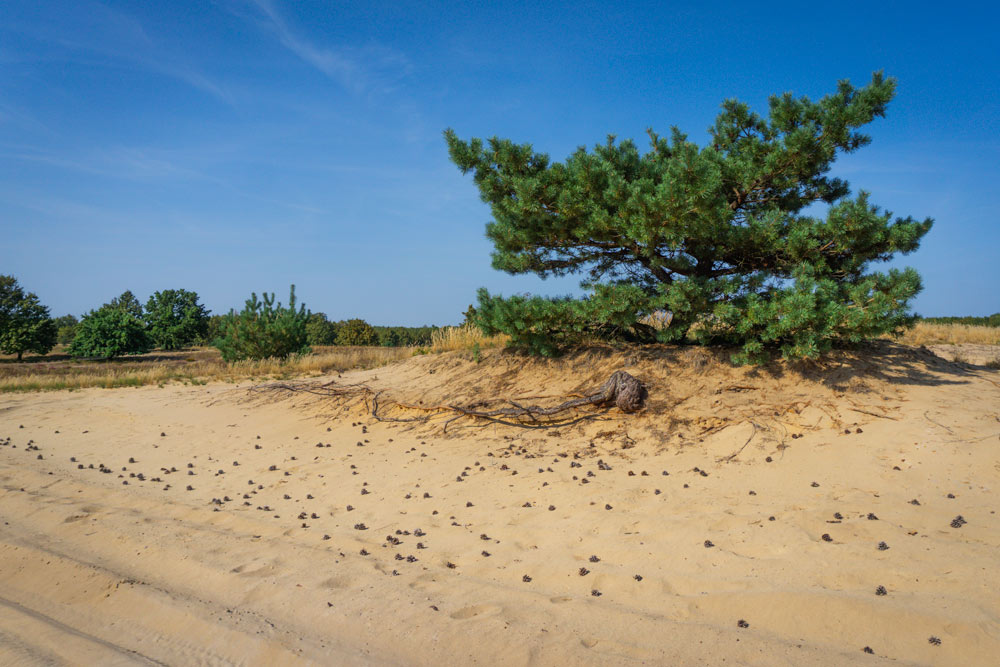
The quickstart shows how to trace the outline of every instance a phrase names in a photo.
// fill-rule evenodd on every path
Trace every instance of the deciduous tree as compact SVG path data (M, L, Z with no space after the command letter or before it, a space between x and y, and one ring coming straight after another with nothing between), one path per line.
M339 329L337 336L337 345L370 346L378 345L378 336L376 331L372 326L362 319L355 318L346 321Z
M118 356L143 354L151 350L153 345L142 317L141 305L131 292L127 291L100 308L85 315L77 326L74 338L69 350L70 354L77 357L98 358L109 360Z
M35 293L25 292L13 276L0 275L0 352L7 354L16 354L18 362L22 360L25 351L45 355L56 345L57 329L55 322L51 319L48 308L41 304Z
M165 350L175 350L191 344L205 336L207 332L209 320L209 311L198 302L199 297L194 291L180 290L165 290L152 294L145 307L144 318L150 335L155 346Z

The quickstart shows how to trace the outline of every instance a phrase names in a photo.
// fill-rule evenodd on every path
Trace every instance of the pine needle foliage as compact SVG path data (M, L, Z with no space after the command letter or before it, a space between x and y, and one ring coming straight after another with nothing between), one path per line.
M816 101L787 94L771 97L766 119L735 99L724 102L705 146L699 147L675 127L668 138L649 131L650 149L642 154L633 141L610 137L591 151L581 147L561 164L525 145L501 138L460 140L452 129L444 132L451 159L465 173L472 172L482 199L491 206L493 218L485 231L495 247L492 266L512 274L534 273L544 277L583 273L587 298L500 297L481 290L473 321L487 334L508 333L514 343L546 356L587 337L668 342L738 345L735 362L761 362L777 349L787 358L813 358L840 341L857 341L899 331L912 323L908 302L922 289L919 275L912 269L871 272L871 264L914 251L931 227L932 219L897 218L871 203L865 191L852 196L848 182L827 175L837 155L854 152L871 141L858 129L883 116L897 84L877 71L863 88L842 80L834 93ZM673 314L669 328L653 329L640 320L660 310Z
M294 354L305 354L309 352L307 329L310 313L303 303L296 308L295 286L291 285L289 303L286 308L279 302L275 304L275 294L263 293L260 300L254 292L246 301L244 309L240 312L231 311L220 323L221 337L213 344L219 349L224 361L258 360L270 358L285 358Z

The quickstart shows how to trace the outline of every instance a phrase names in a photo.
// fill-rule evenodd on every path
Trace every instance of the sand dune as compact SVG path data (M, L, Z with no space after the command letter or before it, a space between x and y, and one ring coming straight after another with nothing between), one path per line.
M336 401L308 394L248 393L248 385L177 386L3 396L0 407L0 664L722 664L798 665L893 661L897 664L994 664L1000 651L1000 526L996 489L1000 479L1000 372L940 360L923 351L887 345L870 355L841 355L822 365L733 370L705 352L653 347L629 354L599 349L548 362L492 352L480 364L460 354L430 356L330 379L384 389L391 416L418 415L390 403L428 406L490 397L563 396L595 387L614 369L624 368L649 385L648 409L631 417L619 413L567 428L539 431L470 422L388 423L373 420L360 399Z

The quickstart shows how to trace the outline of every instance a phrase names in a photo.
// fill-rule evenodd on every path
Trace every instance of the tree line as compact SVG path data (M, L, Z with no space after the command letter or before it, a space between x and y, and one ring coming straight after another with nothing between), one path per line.
M977 326L1000 327L1000 313L996 313L986 316L958 316L936 317L921 317L919 321L935 324L953 324Z
M308 352L312 346L410 346L431 344L431 333L439 327L374 326L359 318L331 322L325 313L310 313L303 303L297 306L293 285L287 307L275 302L274 294L252 294L240 311L233 310L223 315L214 315L201 303L196 292L180 289L156 291L144 305L129 290L80 318L70 315L54 318L34 293L24 290L14 276L0 275L0 352L17 355L19 362L25 353L47 354L58 344L64 345L73 357L109 359L125 355L143 354L154 349L175 350L194 345L216 346L226 361L279 357Z

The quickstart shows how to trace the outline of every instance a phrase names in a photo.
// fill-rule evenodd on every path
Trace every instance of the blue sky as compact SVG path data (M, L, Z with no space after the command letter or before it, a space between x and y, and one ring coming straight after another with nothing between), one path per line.
M214 312L240 306L251 291L275 291L284 300L290 283L310 308L335 318L362 317L376 324L456 323L479 285L496 292L571 293L577 281L508 276L491 269L484 227L490 216L470 180L449 163L441 131L453 126L461 137L497 135L532 144L559 161L579 145L601 143L609 133L644 141L647 126L663 133L675 124L701 143L724 98L737 97L764 111L768 95L787 91L819 98L844 77L863 84L879 68L900 81L887 116L871 125L872 145L839 161L833 171L898 215L936 218L919 251L894 263L918 268L926 285L914 308L924 316L1000 312L1000 65L995 34L1000 14L987 3L689 3L548 3L320 2L257 0L143 2L7 0L0 4L0 273L13 274L57 314L82 314L129 288L143 300L158 289L191 288Z

